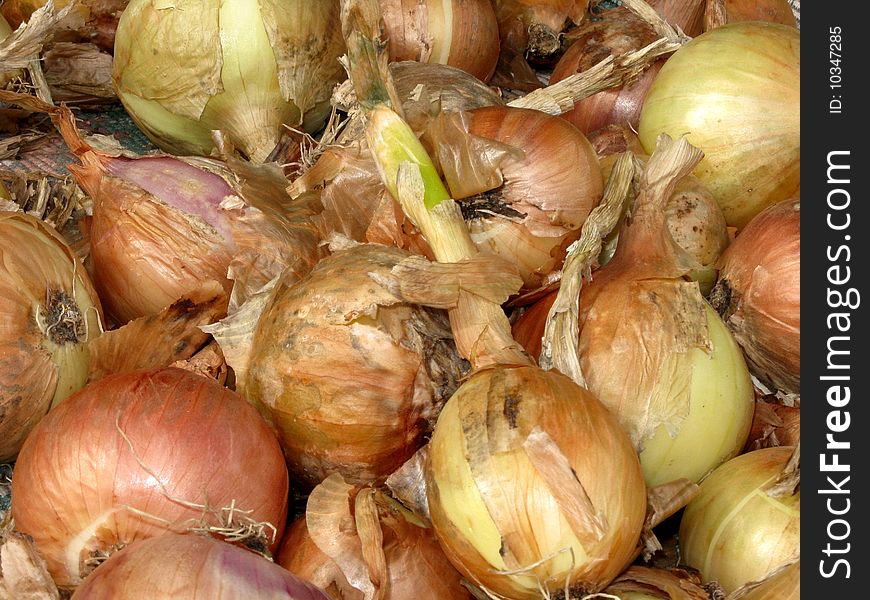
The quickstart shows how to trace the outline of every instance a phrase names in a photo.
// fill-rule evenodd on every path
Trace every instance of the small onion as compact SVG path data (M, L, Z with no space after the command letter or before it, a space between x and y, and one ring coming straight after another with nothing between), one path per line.
M694 172L710 190L721 206L728 224L739 229L766 206L800 194L800 35L797 28L762 22L744 22L726 25L701 34L675 52L657 75L644 103L638 127L641 142L648 153L654 149L659 135L665 132L672 137L685 136L706 155Z
M117 27L112 77L118 96L134 121L153 142L170 154L208 155L213 147L211 130L224 130L233 145L255 162L265 162L280 140L286 125L312 133L324 125L331 109L329 101L333 86L346 76L338 59L344 51L337 0L274 0L259 2L248 0L179 0L168 7L154 0L131 0Z
M610 412L594 396L557 371L545 371L532 366L514 367L501 366L478 371L455 392L440 414L429 447L426 477L429 508L434 529L448 557L470 580L499 597L520 600L541 598L542 588L552 593L567 588L578 596L599 591L628 566L636 554L646 508L646 490L638 458L626 434Z
M28 436L16 462L12 490L12 515L18 530L32 537L58 587L73 588L93 570L94 562L135 541L174 530L226 527L226 532L247 524L253 527L249 541L275 550L283 529L288 503L288 475L276 436L253 407L240 396L211 379L177 368L132 371L111 375L86 386L48 413Z
M87 342L101 334L102 309L96 292L84 267L61 235L42 221L25 213L0 212L0 360L0 463L14 458L28 434L51 407L85 385L91 363Z
M703 582L717 581L726 593L732 593L745 584L762 580L777 569L800 556L800 491L770 494L769 489L781 475L794 451L794 447L781 446L756 450L736 457L718 467L701 483L699 493L688 503L680 520L679 537L683 561L700 571Z
M794 394L800 393L800 199L796 198L783 201L767 208L754 217L722 255L719 262L719 278L710 297L711 301L744 351L751 370L761 381L777 390Z
M390 61L404 61L408 60L450 65L466 71L482 81L487 81L494 73L499 54L499 38L498 23L490 0L380 0Z
M261 556L247 550L207 536L169 533L162 536L134 542L110 557L93 572L76 590L71 597L76 600L175 600L181 598L188 600L234 600L248 598L263 600L328 600L329 596L312 584L296 576Z

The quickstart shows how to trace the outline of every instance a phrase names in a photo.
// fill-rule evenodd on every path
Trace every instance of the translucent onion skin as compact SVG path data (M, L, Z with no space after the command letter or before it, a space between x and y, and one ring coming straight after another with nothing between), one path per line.
M275 434L253 407L240 396L211 379L177 368L133 371L111 375L86 386L50 412L28 436L15 465L12 514L18 530L32 536L58 587L74 588L92 568L91 558L103 556L137 540L163 534L170 529L184 531L200 524L219 525L213 513L231 505L254 521L272 523L277 537L261 541L274 550L282 533L287 511L289 484L287 470Z
M466 71L481 81L488 81L494 72L498 61L500 41L496 15L490 0L379 0L382 12L390 61L401 61L410 60L450 65Z
M751 370L761 381L777 390L794 394L800 394L800 198L794 198L780 202L763 210L750 221L721 256L719 263L719 277L710 298L744 352Z
M91 360L86 343L101 333L102 310L99 298L84 267L63 238L49 225L28 214L16 212L0 212L0 364L0 463L14 459L27 435L50 408L83 386L86 382Z
M338 0L228 0L178 0L169 11L153 0L131 0L118 23L114 53L113 80L118 97L141 130L164 151L177 155L208 155L213 147L211 129L226 131L232 144L254 162L265 162L284 132L285 124L312 133L322 127L331 109L329 101L333 86L346 76L338 59L345 50L341 32Z
M638 459L624 430L600 402L561 373L526 366L513 368L501 366L477 372L461 386L441 411L429 447L429 461L425 468L430 514L435 531L449 559L474 583L501 597L519 600L541 598L539 584L552 592L569 587L579 596L601 590L634 559L646 507L646 490ZM560 451L545 457L533 450L532 439L540 440L543 431ZM581 486L591 502L592 510L577 506ZM600 539L587 528L596 514L602 527ZM565 470L557 474L549 470L558 465ZM524 568L520 574L504 572ZM569 498L562 491L571 490Z
M800 33L795 27L763 22L741 22L722 26L699 35L672 55L661 69L645 99L638 127L639 138L648 154L654 150L659 134L666 133L675 138L685 135L691 144L701 149L706 155L693 172L708 187L722 207L728 225L741 229L755 215L769 205L800 194Z
M207 536L169 533L161 536L135 542L113 555L98 567L72 595L75 600L173 600L181 598L188 600L235 600L245 598L255 598L259 600L328 600L329 596L322 590L253 552Z
M800 553L800 491L775 498L768 495L766 488L778 478L792 455L794 447L781 446L756 450L736 457L717 468L700 484L700 492L688 503L680 520L679 536L683 562L699 570L704 582L717 581L726 593L731 593L748 583L762 580L773 571L799 557Z

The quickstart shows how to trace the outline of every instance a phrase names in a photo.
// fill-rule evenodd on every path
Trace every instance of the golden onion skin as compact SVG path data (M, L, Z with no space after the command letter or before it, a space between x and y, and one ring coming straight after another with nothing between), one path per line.
M659 134L666 133L674 138L685 135L690 143L703 151L705 156L693 172L710 190L722 207L727 223L739 230L756 214L769 205L800 193L800 33L796 28L773 23L752 21L728 24L701 34L672 55L658 73L645 99L638 126L640 140L647 153L653 153Z
M103 316L100 301L85 269L61 235L41 220L22 212L0 212L0 318L0 463L14 459L28 434L51 407L82 387L87 379L91 361L87 342L100 334Z
M568 586L580 594L600 591L634 559L646 508L646 490L639 462L628 437L607 409L589 393L558 371L545 371L533 366L511 367L500 366L478 371L461 386L442 409L430 442L426 476L430 514L435 531L448 557L471 581L502 597L520 600L541 598L538 582L554 592ZM529 439L544 432L557 445L574 474L569 484L582 486L605 527L602 536L596 540L573 521L565 504L556 497L566 482L546 477L530 456ZM498 572L528 567L519 575Z

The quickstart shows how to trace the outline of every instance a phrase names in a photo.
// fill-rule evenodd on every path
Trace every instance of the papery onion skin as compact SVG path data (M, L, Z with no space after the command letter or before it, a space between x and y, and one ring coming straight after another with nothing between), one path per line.
M796 18L788 0L725 0L724 3L727 22L754 21L763 21L777 23L793 27L797 26Z
M470 110L469 133L520 148L525 156L521 159L510 157L501 165L504 182L501 186L474 198L458 198L473 241L481 252L497 254L517 265L526 289L534 289L540 286L545 277L560 266L568 245L579 236L579 231L591 210L600 202L604 185L601 169L592 145L576 127L557 117L528 109L493 106Z
M497 19L490 0L379 0L385 27L384 35L388 45L390 61L403 61L410 60L450 65L462 69L482 81L488 81L493 74L498 60L500 43Z
M708 187L722 207L728 225L739 229L766 206L800 194L800 32L793 27L763 22L742 22L722 26L700 35L671 55L657 76L644 102L638 127L641 143L649 154L653 151L659 134L666 133L675 138L683 135L706 154L693 173Z
M51 411L29 435L15 465L12 514L18 530L32 536L58 586L74 588L92 568L86 560L108 554L136 540L163 534L169 529L184 531L199 524L216 525L218 520L201 508L184 506L184 502L205 505L216 512L231 505L254 521L274 525L276 537L263 542L274 550L279 542L287 512L289 478L275 434L253 407L240 396L211 379L177 368L122 372L91 383ZM154 479L159 476L165 491Z
M688 503L680 520L679 535L682 559L686 564L699 570L704 582L717 581L726 593L731 593L747 583L760 580L779 567L800 556L800 492L775 498L768 495L765 489L779 477L794 451L794 447L781 446L756 450L736 457L718 467L701 484L699 493Z
M426 477L430 512L434 529L448 557L471 581L499 596L520 600L542 597L535 577L552 592L569 587L580 595L601 590L633 560L646 507L646 491L638 459L624 431L603 405L561 373L530 367L498 367L475 372L450 399L440 414L430 443ZM604 523L604 535L596 542L573 529L561 505L523 446L530 434L544 431L558 446ZM497 572L527 566L526 574L504 574Z
M271 0L257 3L247 0L179 0L169 11L154 0L132 0L122 15L116 33L113 69L113 80L117 94L133 120L148 137L164 151L177 155L208 155L213 148L211 129L225 130L234 146L255 162L264 162L280 140L286 125L313 133L325 123L331 109L329 99L333 86L346 76L337 58L344 52L337 0Z
M181 597L187 600L233 600L245 598L268 600L328 600L329 596L322 590L253 552L207 536L169 533L158 537L137 541L116 553L99 566L71 596L76 600L173 600Z
M87 380L91 359L86 343L101 333L103 315L99 298L83 265L76 257L62 236L47 224L29 214L0 211L0 355L0 463L14 459L27 435L50 408L83 386Z
M751 370L761 381L779 391L795 394L800 394L800 198L794 198L777 203L762 211L739 233L720 259L718 280L711 295L711 301L744 351Z
M453 345L445 313L401 303L372 280L372 274L384 275L409 254L396 248L372 244L356 246L323 259L302 282L280 282L258 322L244 394L262 409L278 430L292 476L310 488L336 470L350 483L362 484L385 479L423 444L441 404L455 387L461 363Z
M77 0L71 12L54 29L52 39L56 41L91 42L110 53L114 43L114 35L120 15L126 6L128 0ZM0 12L14 28L29 20L33 12L47 4L46 0L5 0L0 7ZM72 0L54 0L53 5L56 12L72 3Z

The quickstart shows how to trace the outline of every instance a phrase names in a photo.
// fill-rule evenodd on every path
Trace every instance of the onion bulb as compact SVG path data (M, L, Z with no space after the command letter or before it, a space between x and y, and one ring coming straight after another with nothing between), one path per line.
M380 490L369 487L357 489L346 484L336 473L317 485L309 496L306 515L296 520L286 531L276 562L293 573L321 587L335 600L361 600L372 597L394 600L429 598L441 600L470 600L472 594L461 584L461 575L446 558L431 527L397 501Z
M109 376L87 385L48 413L27 437L16 463L12 489L12 515L18 530L32 537L57 585L68 589L77 586L101 560L131 542L173 531L200 530L240 540L263 551L276 548L284 527L288 500L288 475L276 436L254 408L242 397L213 380L180 368L129 371Z
M753 422L744 452L772 446L793 446L798 444L800 440L800 406L790 406L779 402L774 399L767 399L763 397L757 399L753 418Z
M747 591L738 596L740 600L800 600L800 559L790 564L777 570L756 585L744 586Z
M800 35L797 28L762 22L740 22L719 27L698 36L671 55L656 77L643 105L638 127L641 143L648 153L652 152L661 133L675 137L686 135L689 142L703 151L705 156L693 172L710 190L721 206L728 224L739 229L766 206L800 194Z
M86 384L92 359L87 344L102 332L102 310L99 298L84 267L61 235L42 221L25 213L0 211L0 364L0 463L14 459L27 435L51 407Z
M646 489L636 452L616 419L594 396L557 371L545 371L533 366L514 367L501 366L477 371L454 394L441 411L430 444L426 475L429 508L434 529L448 557L471 581L500 598L539 599L542 592L569 589L578 597L600 590L628 566L636 554L646 508Z
M794 452L794 447L781 446L756 450L737 456L718 467L700 485L700 491L687 505L680 520L679 535L682 558L685 563L700 571L704 582L717 581L726 593L733 593L745 584L762 580L779 568L800 557L800 492L788 490L783 493L771 493L772 486L782 474Z
M240 384L243 394L263 409L277 428L292 476L310 488L335 471L353 485L383 480L423 444L440 407L453 390L461 373L460 360L453 345L446 313L405 303L372 281L372 277L384 276L410 253L394 248L372 244L351 246L322 259L306 278L298 282L279 281L258 320L251 344L250 368Z
M800 394L800 199L784 200L767 208L754 217L722 255L719 262L719 278L710 297L711 301L744 351L751 371L761 381L775 390L793 394Z
M582 23L586 19L589 0L495 0L494 4L499 24L502 42L512 52L525 57L532 63L546 64L554 62L561 54L563 33L574 25Z
M277 145L287 125L312 133L321 128L329 114L332 87L346 76L338 59L344 51L337 0L274 0L259 2L248 0L178 0L167 7L153 0L131 0L118 23L114 53L113 80L118 96L135 123L160 149L175 155L208 155L213 147L211 130L223 130L234 146L255 162L264 162Z
M710 29L728 23L747 21L763 21L777 23L797 28L797 21L789 0L706 0L706 12L711 14L706 15L705 29Z
M312 584L297 577L261 556L247 550L207 536L169 533L158 537L136 541L107 559L76 590L72 596L76 600L174 600L180 598L188 600L234 600L244 598L268 600L328 600L329 596Z
M491 0L379 0L385 29L384 34L388 47L390 61L415 61L450 65L466 71L483 82L489 80L495 70L499 54L499 37L498 24Z

